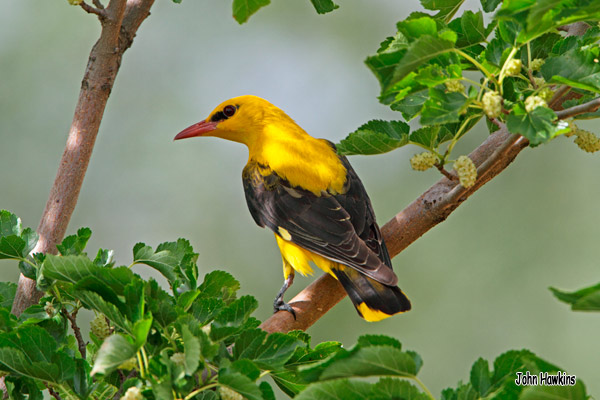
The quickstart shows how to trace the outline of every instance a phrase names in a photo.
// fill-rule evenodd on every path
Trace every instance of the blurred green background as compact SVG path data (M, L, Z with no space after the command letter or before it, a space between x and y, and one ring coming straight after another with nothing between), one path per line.
M115 249L118 264L130 264L132 246L140 240L152 246L185 236L198 252L201 272L224 268L240 280L243 293L256 296L261 304L256 316L264 320L272 313L271 303L282 282L280 257L271 233L256 227L245 205L240 174L248 154L243 145L212 139L172 142L175 133L204 118L220 101L242 94L258 94L282 108L312 135L338 141L370 118L397 119L401 117L377 102L378 83L362 62L410 11L422 10L417 0L347 0L333 13L319 17L308 1L274 1L241 26L231 18L231 0L185 1L180 6L166 0L157 2L125 57L103 120L87 175L68 233L87 225L94 231L87 250L94 254L99 247ZM523 151L511 167L479 191L446 220L393 260L402 287L414 303L412 312L373 324L359 319L347 298L310 329L314 341L338 340L351 347L361 333L391 334L424 358L421 378L434 393L469 377L470 366L480 356L490 360L510 349L529 349L587 382L590 394L600 395L599 344L600 320L596 314L575 313L552 297L548 286L574 290L599 281L598 254L600 228L598 172L600 157L582 152L568 139L561 137L549 144ZM96 18L63 1L5 2L0 18L0 207L18 214L26 226L37 227L63 150L89 51L100 33ZM382 156L350 158L371 196L380 224L386 222L440 178L436 172L412 172L408 159L420 149L406 148ZM481 125L456 150L456 155L468 153L486 137ZM16 281L18 275L15 262L0 262L3 280ZM299 277L288 294L287 300L313 280ZM148 269L136 266L136 272L148 276ZM473 0L466 7L478 7Z

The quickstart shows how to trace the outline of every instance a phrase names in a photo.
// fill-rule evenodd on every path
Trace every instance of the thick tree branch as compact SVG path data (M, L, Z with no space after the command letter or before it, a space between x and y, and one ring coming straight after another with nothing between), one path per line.
M573 117L584 113L593 112L597 111L600 107L600 96L586 103L568 108L560 111L557 111L556 114L559 119L564 119Z
M478 168L478 179L473 187L466 189L456 181L444 177L411 204L382 227L382 232L391 256L395 256L430 229L447 218L467 198L508 166L520 152L529 144L522 136L509 133L502 123L501 129L490 135L487 140L472 152L469 156ZM262 324L261 328L269 332L285 332L296 329L305 330L313 324L346 295L341 285L329 275L324 275L307 287L288 303L295 309L297 316L296 321L291 314L285 311L276 313Z
M64 152L61 159L56 177L37 231L40 238L33 252L56 253L56 246L63 238L75 207L91 155L105 107L119 69L123 53L130 47L136 32L142 22L148 15L154 0L111 0L107 7L101 11L104 17L100 18L102 26L100 38L93 47L89 57L72 123ZM38 302L43 293L36 290L35 282L21 275L12 310L13 314L20 315L25 308Z

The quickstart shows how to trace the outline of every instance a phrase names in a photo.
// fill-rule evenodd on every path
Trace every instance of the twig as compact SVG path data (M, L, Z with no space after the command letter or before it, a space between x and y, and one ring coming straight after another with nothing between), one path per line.
M46 383L44 383L44 384L48 390L49 394L53 397L58 400L62 400L62 399L58 393L50 386Z
M71 327L74 333L74 335L78 344L78 348L82 358L85 359L86 357L86 344L81 334L81 331L77 324L76 315L77 317L78 310L76 307L73 313L68 313L66 309L63 306L62 312L69 320L71 324Z
M507 167L521 151L528 145L528 141L520 135L511 134L503 123L499 123L501 128L490 135L487 140L468 155L478 167L478 179L473 187L466 189L456 181L443 178L381 228L391 257L395 256L430 229L444 220L472 194ZM278 312L262 323L261 328L269 332L288 331L296 329L306 330L346 295L341 285L333 278L326 274L315 281L301 292L289 303L296 311L296 321L289 312Z
M133 38L142 22L147 18L154 0L112 0L104 10L108 18L101 19L102 31L99 39L91 50L72 124L66 146L38 228L39 240L32 253L56 253L56 246L63 238L77 201L107 101L120 66L123 53L131 46ZM38 302L44 293L36 290L36 282L21 275L12 308L12 313L18 316L29 306Z
M103 4L98 0L92 0L93 4L99 9L103 9L105 8Z
M113 400L119 400L121 397L123 393L123 389L124 389L123 385L127 380L136 376L137 374L137 370L133 369L128 373L127 377L124 375L121 370L119 370L121 381L120 387L113 397Z
M434 165L444 176L450 180L457 180L457 177L449 172L438 162L437 161Z
M80 4L81 8L88 13L97 15L100 19L108 18L107 17L107 13L105 9L101 8L96 8L89 5L83 1Z
M568 93L571 88L567 85L561 85L556 91L553 96L548 103L548 106L553 109L557 107L558 104L560 99Z
M586 103L568 108L563 110L557 111L556 114L559 119L564 119L572 117L589 112L593 112L597 111L600 107L600 96Z

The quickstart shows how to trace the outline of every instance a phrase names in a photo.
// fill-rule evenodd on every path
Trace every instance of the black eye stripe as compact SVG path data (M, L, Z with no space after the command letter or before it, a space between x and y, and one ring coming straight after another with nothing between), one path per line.
M212 123L213 122L217 122L225 120L234 115L237 110L241 106L237 105L236 106L230 105L228 105L224 107L222 111L219 111L214 114L211 118Z
M219 111L212 116L211 119L212 122L216 122L221 121L227 119L227 116L221 111Z

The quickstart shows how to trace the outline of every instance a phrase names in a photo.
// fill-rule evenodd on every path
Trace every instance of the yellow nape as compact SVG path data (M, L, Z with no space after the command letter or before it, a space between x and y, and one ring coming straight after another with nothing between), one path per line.
M245 144L249 150L249 162L256 162L267 167L289 182L293 186L299 186L319 196L323 190L334 194L343 193L346 180L346 170L336 153L327 141L311 137L284 112L264 99L254 96L240 96L223 102L206 118L209 122L217 113L222 113L224 108L229 105L236 107L235 114L218 122L216 129L207 134Z
M356 306L357 309L365 320L371 322L376 322L382 320L391 316L390 314L387 314L379 310L375 310L370 308L365 303L361 303Z
M338 264L305 249L291 242L286 240L279 235L275 233L276 240L282 256L284 260L284 272L286 268L286 262L296 271L304 276L313 274L313 270L309 263L312 261L315 265L325 272L337 279L337 277L332 272L332 268Z

